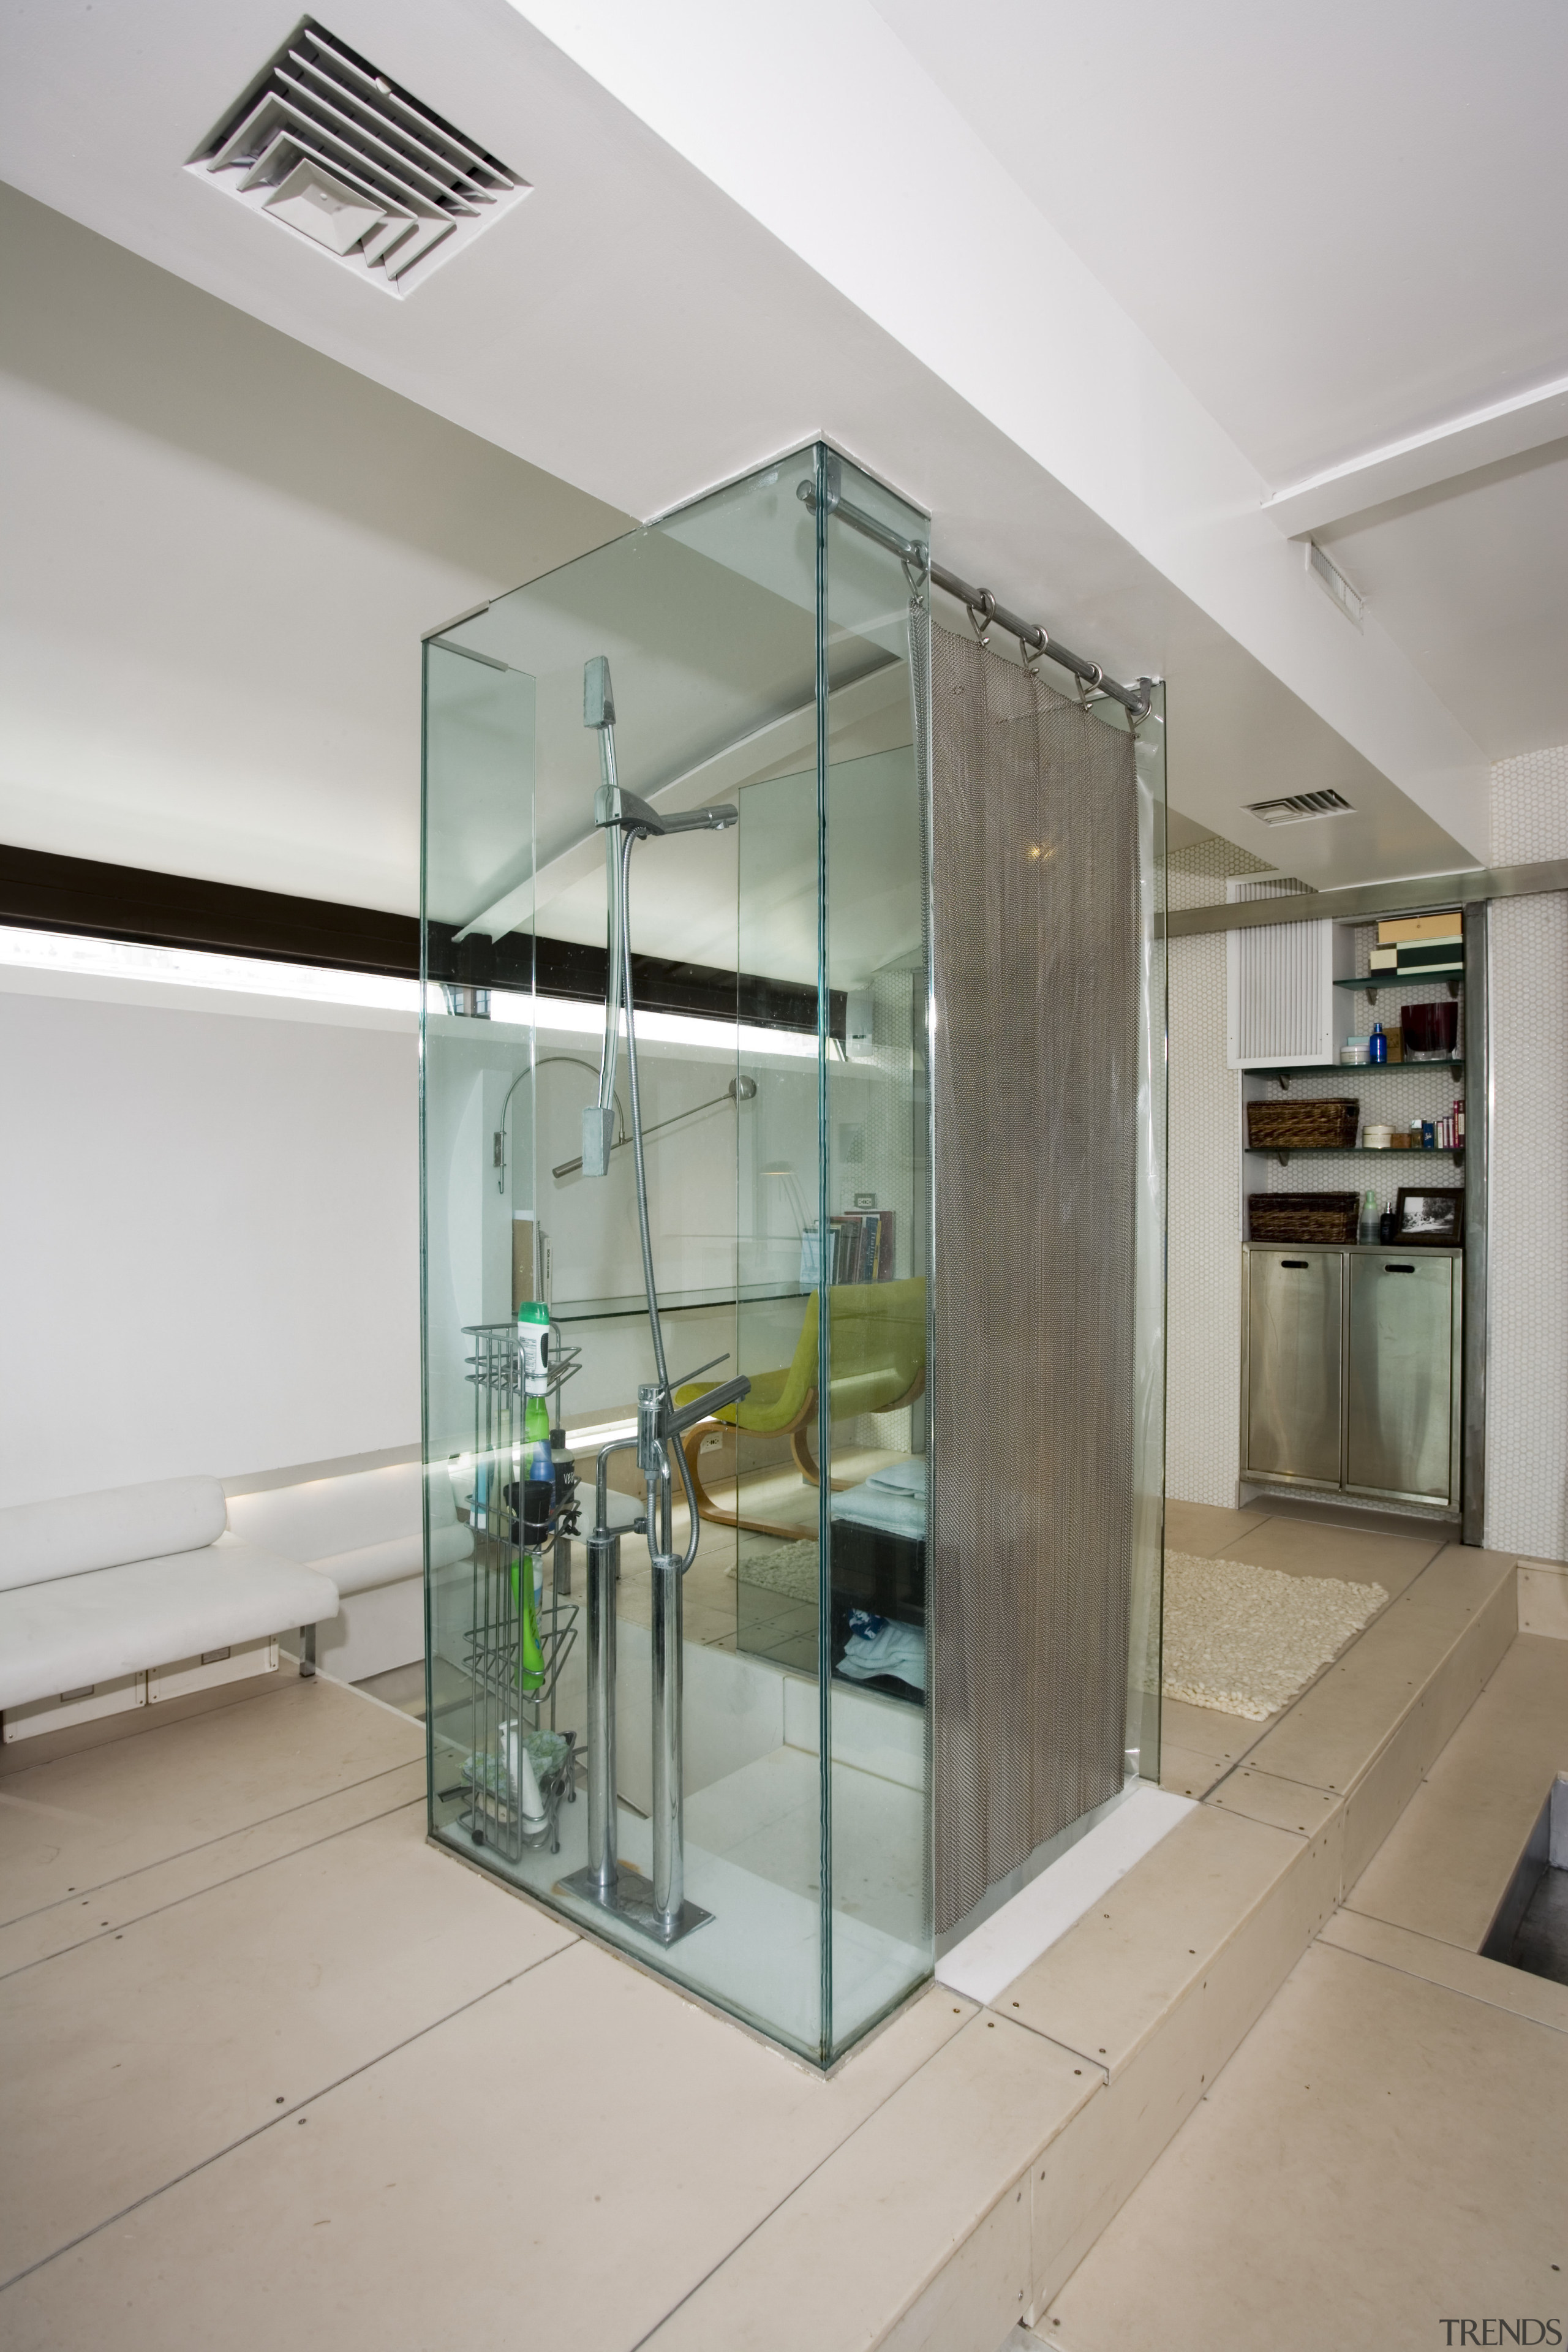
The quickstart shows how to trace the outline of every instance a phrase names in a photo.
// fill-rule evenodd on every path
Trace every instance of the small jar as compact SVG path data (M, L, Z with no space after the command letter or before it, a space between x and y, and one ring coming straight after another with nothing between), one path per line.
M1340 1050L1340 1063L1346 1066L1367 1066L1370 1059L1370 1041L1364 1037L1346 1039Z
M1373 1123L1367 1126L1363 1131L1363 1143L1365 1148L1372 1150L1387 1150L1392 1147L1394 1136L1392 1128L1388 1124Z

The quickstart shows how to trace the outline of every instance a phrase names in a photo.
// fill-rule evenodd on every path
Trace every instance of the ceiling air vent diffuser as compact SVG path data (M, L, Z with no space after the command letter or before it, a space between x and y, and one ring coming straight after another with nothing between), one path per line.
M1268 825L1282 825L1352 811L1352 803L1331 788L1247 804L1247 812Z
M269 63L188 167L393 292L401 294L417 271L453 253L530 191L525 181L309 19Z

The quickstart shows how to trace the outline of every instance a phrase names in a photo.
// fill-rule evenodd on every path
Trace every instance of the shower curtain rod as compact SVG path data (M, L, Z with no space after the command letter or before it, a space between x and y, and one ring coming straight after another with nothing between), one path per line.
M1026 656L1049 658L1086 685L1121 703L1134 723L1149 715L1153 678L1142 677L1132 688L1106 677L1100 667L1072 652L1049 635L1042 625L1028 623L998 604L989 590L974 587L946 567L930 560L928 548L906 539L873 516L851 504L837 492L836 467L830 472L829 511L895 554L906 564L928 569L931 582L964 605L983 635L994 625L1017 638ZM815 511L816 495L812 484L802 482L797 492L803 503Z

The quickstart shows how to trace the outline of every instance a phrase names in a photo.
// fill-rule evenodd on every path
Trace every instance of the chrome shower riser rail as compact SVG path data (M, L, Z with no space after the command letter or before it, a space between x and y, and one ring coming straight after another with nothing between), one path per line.
M739 816L729 804L673 813L658 811L620 787L616 766L614 693L607 657L597 655L584 667L584 724L598 735L603 782L595 802L595 822L605 833L608 950L605 1040L597 1104L583 1114L581 1159L555 1169L557 1178L579 1166L589 1177L605 1174L613 1148L615 1062L620 1014L625 1014L632 1153L639 1241L656 1381L639 1385L637 1457L646 1483L646 1521L653 1585L652 1674L653 1756L652 1881L619 1864L616 1853L615 1581L619 1545L607 1522L607 1447L597 1465L595 1524L590 1544L590 1861L563 1886L665 1945L672 1944L713 1916L684 1897L683 1790L683 1580L697 1553L700 1528L696 1493L679 1436L699 1412L747 1392L749 1381L731 1381L679 1415L668 1371L652 1255L633 989L629 897L630 861L637 840L677 832L727 829ZM690 1530L684 1556L674 1553L669 1445L686 1496Z

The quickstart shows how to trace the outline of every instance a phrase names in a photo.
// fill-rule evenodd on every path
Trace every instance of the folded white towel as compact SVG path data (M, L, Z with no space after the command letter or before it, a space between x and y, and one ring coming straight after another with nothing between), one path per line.
M926 1488L927 1467L925 1456L912 1456L888 1465L875 1473L864 1483L879 1490L917 1494L923 1498Z
M924 1498L887 1493L879 1494L865 1485L831 1498L830 1513L834 1521L859 1524L911 1539L922 1539L927 1529Z

